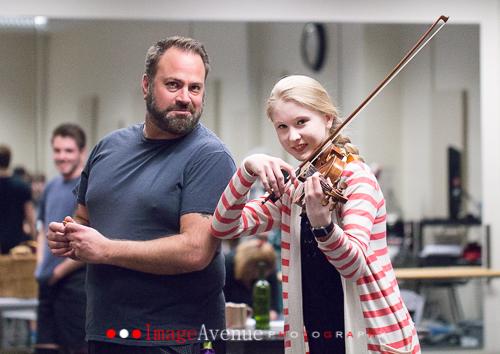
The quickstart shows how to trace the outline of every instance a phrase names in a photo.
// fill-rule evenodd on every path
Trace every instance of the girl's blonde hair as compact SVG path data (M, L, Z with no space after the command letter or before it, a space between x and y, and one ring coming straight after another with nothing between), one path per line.
M267 102L266 111L268 117L272 120L276 104L279 100L286 102L292 101L308 109L324 114L332 116L333 122L330 132L331 133L337 129L341 123L338 111L325 88L317 81L310 77L302 75L292 75L283 78L276 83L272 90ZM346 152L358 155L359 152L356 146L352 145L349 137L340 135L335 139L334 144Z

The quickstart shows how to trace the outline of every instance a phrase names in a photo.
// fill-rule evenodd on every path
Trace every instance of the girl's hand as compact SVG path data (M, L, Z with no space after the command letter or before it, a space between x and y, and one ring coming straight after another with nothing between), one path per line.
M317 172L306 179L304 189L305 187L305 199L306 211L311 227L321 227L329 225L332 220L331 215L330 207L330 203L325 206L322 205L322 201L324 200L325 196L322 188L320 182L320 176L319 172Z
M294 168L290 165L281 159L263 154L255 154L248 157L244 160L244 166L247 171L252 174L259 177L266 191L270 193L274 193L278 198L284 193L285 187L285 178L283 172L284 171L289 174L290 177L293 183L296 178Z

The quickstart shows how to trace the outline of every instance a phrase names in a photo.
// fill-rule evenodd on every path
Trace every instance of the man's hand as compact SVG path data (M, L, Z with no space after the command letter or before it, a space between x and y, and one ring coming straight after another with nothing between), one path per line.
M65 227L64 223L54 222L50 222L47 235L47 243L53 254L57 256L65 256L69 253L71 253L71 248L69 244L69 240L67 238L65 234Z
M110 245L112 241L104 236L96 230L90 227L71 222L68 222L65 227L66 240L68 241L70 249L74 252L75 258L84 262L91 263L106 263L109 255Z

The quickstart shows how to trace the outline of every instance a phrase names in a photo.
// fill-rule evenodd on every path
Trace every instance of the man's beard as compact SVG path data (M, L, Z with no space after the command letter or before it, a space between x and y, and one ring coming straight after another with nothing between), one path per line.
M71 163L69 170L62 170L62 167L60 168L57 166L58 168L59 173L65 178L68 178L72 176L78 168L79 166L79 162L74 162L76 163ZM56 162L56 166L57 165L59 165L61 163Z
M183 136L191 132L199 122L203 109L204 101L201 108L197 113L192 103L186 104L179 103L169 106L165 110L160 110L157 105L151 89L146 96L146 105L149 116L157 127L163 131L179 136ZM171 114L172 111L180 111L189 112L189 114Z

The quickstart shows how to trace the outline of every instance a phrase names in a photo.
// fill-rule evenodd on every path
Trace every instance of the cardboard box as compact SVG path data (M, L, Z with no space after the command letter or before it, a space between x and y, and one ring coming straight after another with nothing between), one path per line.
M6 255L0 255L0 297L36 298L37 296L38 286L34 276L34 273L36 265L36 255L24 255L20 256Z

